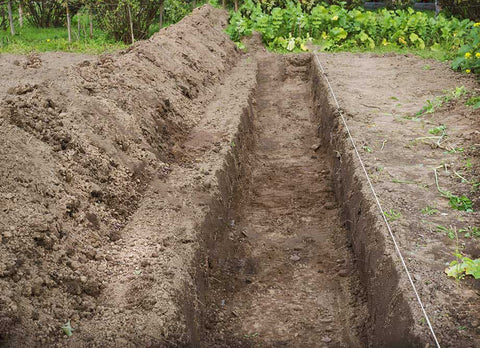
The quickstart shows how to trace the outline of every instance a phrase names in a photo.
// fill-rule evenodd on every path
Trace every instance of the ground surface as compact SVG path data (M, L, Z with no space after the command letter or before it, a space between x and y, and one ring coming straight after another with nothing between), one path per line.
M369 319L364 307L365 296L355 270L357 259L352 254L332 186L336 174L328 166L325 150L311 148L318 143L308 87L309 56L281 58L260 51L241 56L222 30L227 15L206 6L178 24L125 51L99 57L50 53L39 56L0 56L0 314L0 343L9 346L163 346L205 340L207 346L357 346L368 341L364 336ZM454 211L436 189L432 168L443 166L438 172L441 187L458 195L465 194L474 201L474 211L480 208L472 183L479 180L479 112L465 106L463 100L452 100L433 113L415 120L407 119L435 96L444 94L443 90L463 86L472 91L479 88L474 80L450 71L448 65L399 55L320 55L352 129L384 206L402 214L392 225L443 346L479 346L478 281L467 279L458 283L444 275L445 263L450 262L457 245L467 256L480 257L479 241L460 232L458 243L436 229L438 225L455 228L480 227L479 214ZM234 268L215 267L215 253L206 256L205 245L214 250L221 249L203 222L208 219L223 226L214 232L235 245L226 252ZM445 124L448 135L438 148L427 130ZM61 328L69 319L76 331L68 339ZM421 212L427 205L439 210L430 216ZM214 208L216 202L227 211L221 216ZM228 202L237 192L244 191L237 202ZM193 327L204 321L208 330Z
M441 188L459 195L465 194L474 201L474 211L480 210L480 196L471 183L479 181L480 111L464 105L465 99L450 101L431 114L426 114L414 120L410 119L430 100L448 94L457 87L464 86L467 90L479 92L479 86L474 80L451 71L446 64L409 56L389 55L385 56L349 54L319 55L341 106L345 112L352 131L385 210L399 212L402 216L391 223L421 296L426 303L433 325L445 346L478 346L480 316L478 311L479 281L470 279L457 283L453 278L447 278L444 272L446 265L455 259L453 255L457 246L456 240L448 237L448 233L437 229L439 225L457 230L459 237L458 248L472 258L480 258L478 237L465 237L461 229L480 226L479 212L468 213L449 208L448 200L442 197L436 187L433 169L440 166L438 173ZM438 137L434 138L428 131L443 124L447 127L447 137L437 146ZM421 213L427 205L438 210L431 215ZM454 172L464 175L470 183L464 183ZM453 149L465 149L459 152L446 153ZM471 167L466 165L468 159L472 163Z
M326 154L319 147L311 104L309 86L310 56L293 56L289 58L270 54L260 54L256 100L257 114L255 125L256 139L250 197L239 205L235 232L243 234L246 255L241 261L243 265L237 274L229 274L238 278L243 285L232 291L225 292L223 300L219 298L223 320L212 330L219 346L225 346L225 341L231 346L279 346L302 347L327 345L348 347L361 345L365 311L361 306L362 298L353 264L353 260L335 199Z

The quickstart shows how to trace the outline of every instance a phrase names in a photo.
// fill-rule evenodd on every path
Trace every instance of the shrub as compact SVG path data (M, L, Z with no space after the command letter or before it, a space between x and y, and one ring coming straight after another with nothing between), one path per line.
M460 48L458 52L457 57L452 63L452 67L457 70L461 70L467 73L472 73L480 75L480 22L476 22L478 23L472 24L469 35L464 45Z
M458 16L462 18L468 18L472 20L480 21L480 0L439 0L439 5L441 6L442 10L446 11L450 14Z
M97 13L97 17L102 28L110 34L116 40L131 44L130 12L132 17L133 31L135 39L143 39L148 38L150 25L157 19L160 6L164 0L100 0L97 4L96 9Z
M28 20L33 26L40 28L57 27L64 26L66 22L66 9L63 1L53 0L41 0L39 1L23 1L25 12L26 10ZM71 17L72 17L78 12L82 5L81 1L75 1L69 0L69 9Z

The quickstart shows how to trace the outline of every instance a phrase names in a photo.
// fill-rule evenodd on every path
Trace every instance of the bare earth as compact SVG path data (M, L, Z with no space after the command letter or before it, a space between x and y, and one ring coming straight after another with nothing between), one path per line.
M373 337L377 318L369 311L389 288L370 293L361 270L373 263L356 246L345 211L355 202L339 199L338 185L344 178L333 167L332 158L343 166L359 164L341 161L348 155L323 145L346 137L340 126L321 139L322 124L314 94L312 54L276 56L261 48L257 38L251 39L249 53L240 53L223 31L228 14L206 5L176 25L124 51L98 57L57 53L23 56L1 55L0 65L0 346L113 347L205 346L346 347L373 346L389 339ZM470 257L480 258L480 239L458 233L458 241L437 230L438 224L458 230L479 225L480 198L471 183L480 181L480 111L464 105L464 100L452 100L433 113L410 119L429 100L459 86L479 93L478 81L450 70L447 65L409 55L319 54L384 207L402 214L391 223L442 346L480 347L479 281L470 278L457 282L443 273L457 248ZM404 334L415 338L407 343L420 346L433 343L409 287L396 279L391 281L394 295L386 305L390 315L406 325L390 335L400 343ZM438 168L440 188L473 199L475 213L452 210L435 185L433 168ZM439 147L427 130L445 124L448 135ZM378 214L366 199L357 215ZM388 237L382 225L370 223L382 233L377 237L379 249ZM69 338L61 328L69 320L75 330ZM391 276L388 269L374 269L375 277ZM428 205L439 211L431 216L421 212Z

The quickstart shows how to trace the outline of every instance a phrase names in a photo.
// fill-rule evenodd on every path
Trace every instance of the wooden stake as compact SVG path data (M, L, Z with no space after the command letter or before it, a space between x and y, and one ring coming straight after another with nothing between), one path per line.
M68 38L70 44L71 42L71 23L69 9L68 4L68 0L65 1L66 7L67 16L67 20Z
M91 7L89 9L89 14L90 30L90 38L94 37L93 36L93 17Z
M222 0L222 5L223 9L226 9L226 0Z
M19 3L18 13L19 11L19 24L22 29L23 25L23 8L21 0Z
M235 12L238 12L238 0L235 0L234 2L234 6Z
M131 34L131 39L132 45L135 41L134 37L133 24L131 10L130 6L128 4L128 10L130 26Z
M160 10L159 25L160 31L163 27L163 21L164 5L164 1L162 1L160 6Z
M14 34L15 36L14 24L13 20L12 11L11 1L9 0L7 3L8 13L10 25L10 29L12 37Z

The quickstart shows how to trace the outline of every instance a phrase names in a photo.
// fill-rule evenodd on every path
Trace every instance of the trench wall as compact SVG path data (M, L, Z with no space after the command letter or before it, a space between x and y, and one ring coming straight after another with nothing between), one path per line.
M413 300L414 295L396 253L366 180L330 92L316 59L311 60L311 86L312 100L318 125L318 133L323 148L329 155L332 175L334 180L336 197L342 208L343 215L362 284L367 295L367 303L370 319L366 326L368 342L370 346L400 347L415 346L423 346L430 341L428 331L416 324L420 318L417 301Z

